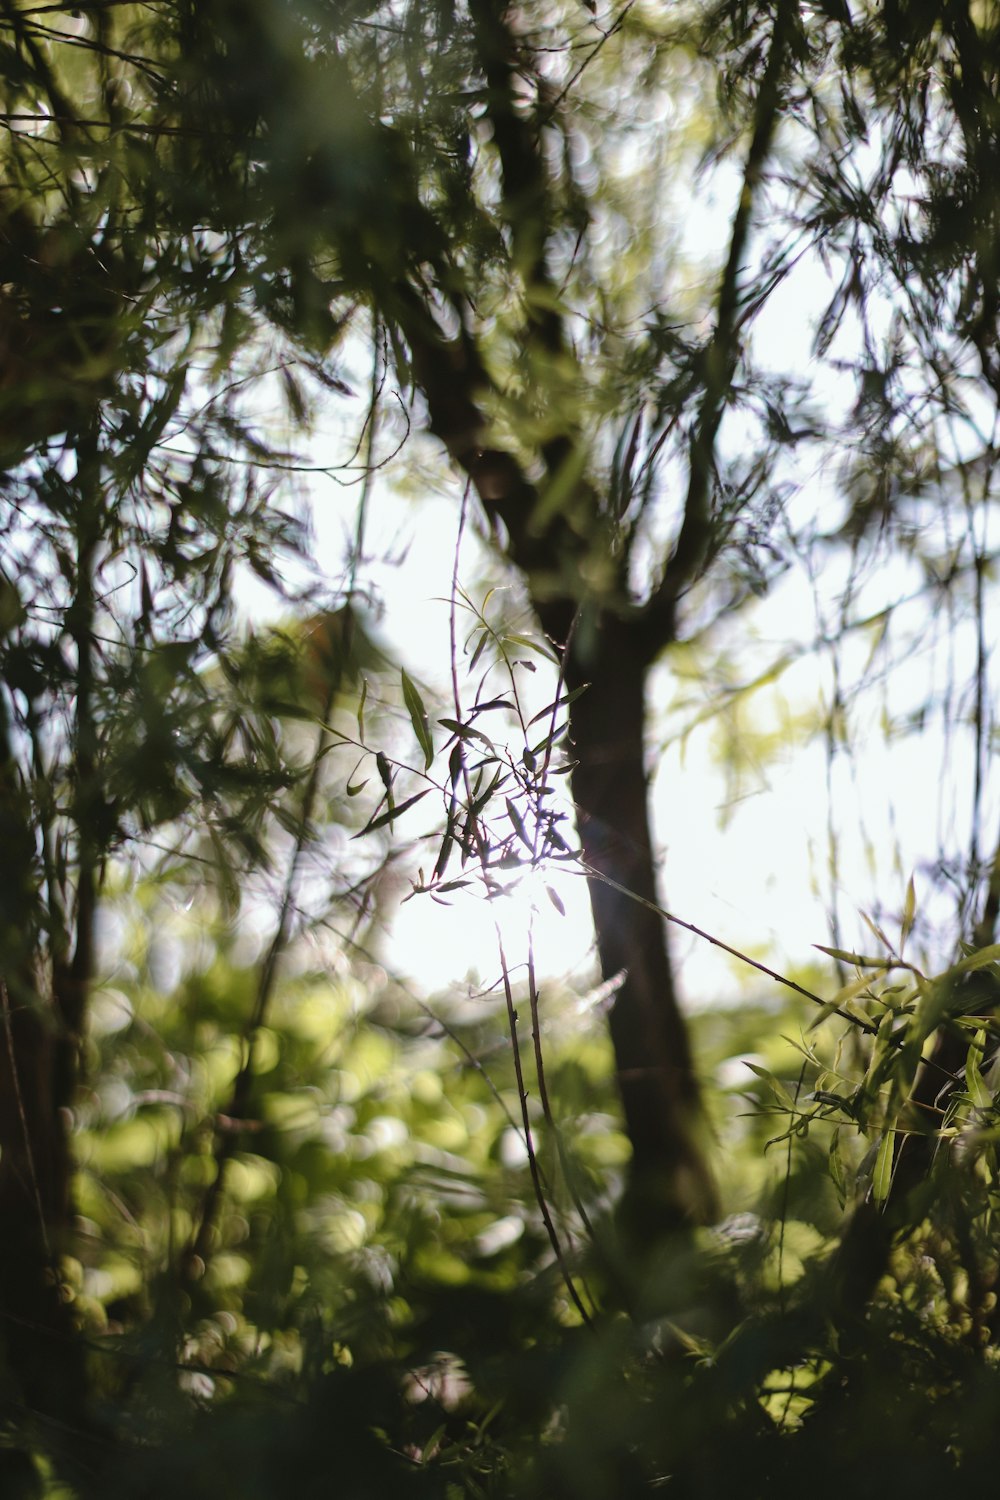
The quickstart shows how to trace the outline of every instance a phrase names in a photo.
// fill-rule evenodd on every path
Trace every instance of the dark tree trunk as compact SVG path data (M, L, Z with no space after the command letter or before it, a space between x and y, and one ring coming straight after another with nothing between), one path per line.
M82 549L76 600L78 660L76 715L75 811L81 851L77 876L74 944L66 929L61 904L46 896L40 869L38 813L11 749L12 737L4 696L0 693L0 843L7 873L0 883L0 1358L12 1425L26 1452L43 1449L56 1459L61 1473L81 1482L97 1471L101 1441L91 1415L84 1345L78 1335L62 1266L72 1222L70 1120L79 1074L80 1041L93 961L96 850L88 830L93 777L93 728L90 720L93 593L90 540Z
M429 425L474 484L487 512L506 526L510 559L523 569L543 630L557 645L573 639L564 665L567 687L589 686L571 707L571 727L578 763L572 782L585 861L595 871L590 888L598 950L605 980L625 975L612 1007L611 1031L626 1125L633 1150L627 1210L640 1237L689 1221L706 1221L714 1212L715 1194L699 1138L701 1119L699 1092L684 1020L677 1002L663 918L642 903L658 900L650 831L645 756L645 690L648 671L658 651L672 639L672 606L633 617L602 611L594 628L573 633L574 601L549 594L543 585L573 553L574 538L561 515L540 535L529 525L538 495L512 456L485 443L485 420L473 397L490 384L470 343L445 341L409 291L399 291L397 311L403 315L415 373L429 407Z
M55 1087L61 1047L49 1013L22 986L3 983L0 995L3 1013L0 1017L0 1316L6 1379L13 1384L21 1410L17 1431L30 1434L49 1451L79 1456L86 1445L89 1422L84 1355L59 1270L70 1216L70 1158L65 1112L57 1100Z
M7 1413L26 1449L41 1447L58 1459L60 1470L81 1479L94 1468L85 1358L60 1270L71 1214L68 1114L76 1063L66 1056L70 1045L53 1006L39 995L36 982L39 960L31 950L36 913L28 909L34 898L30 878L19 881L12 875L0 908L0 1317L0 1351L5 1389L12 1404ZM2 822L9 832L17 823L7 795ZM12 869L31 870L30 859ZM22 836L19 846L30 849L30 841ZM19 911L17 925L9 919Z
M626 1216L644 1233L712 1217L716 1196L699 1137L703 1129L700 1095L687 1028L678 1003L664 919L653 908L660 902L651 836L645 739L648 662L640 634L628 620L608 615L597 630L576 642L565 666L568 687L589 685L572 706L572 734L577 762L572 783L584 860L592 873L589 883L598 952L604 979L622 978L609 1015L618 1084L633 1155Z

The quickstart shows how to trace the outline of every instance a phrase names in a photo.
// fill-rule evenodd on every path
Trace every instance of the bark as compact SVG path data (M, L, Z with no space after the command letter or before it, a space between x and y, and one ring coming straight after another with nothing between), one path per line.
M59 1267L70 1219L70 1160L65 1111L59 1104L54 1084L60 1070L60 1042L46 1008L20 984L11 988L4 982L0 996L3 1009L0 1036L0 1313L6 1379L16 1391L18 1432L34 1434L34 1440L75 1468L81 1459L88 1468L90 1425L84 1355Z
M71 1166L68 1136L69 1080L75 1078L75 1065L67 1055L69 1041L38 981L41 971L36 949L38 910L33 870L33 840L9 754L2 755L0 769L0 820L9 872L0 906L0 1336L5 1384L13 1400L16 1428L77 1472L92 1467L84 1355L59 1270L70 1221Z
M567 667L567 685L590 684L573 706L572 733L578 762L572 783L583 856L593 874L589 881L598 952L605 979L625 975L609 1013L618 1084L633 1154L626 1217L639 1232L673 1227L684 1221L711 1219L716 1197L699 1138L702 1131L700 1094L687 1028L678 1002L664 919L652 908L659 900L651 835L645 743L645 693L648 664L628 620L609 615L595 636L592 655L571 654Z
M35 801L13 753L11 725L0 693L0 839L8 874L0 886L0 1341L6 1386L17 1406L16 1431L55 1458L59 1471L81 1483L98 1470L104 1444L91 1412L88 1370L61 1264L72 1225L70 1119L79 1076L80 1042L93 965L98 847L94 832L97 797L93 711L94 556L99 514L96 501L77 512L77 585L66 627L78 651L73 739L72 820L78 837L72 939L50 869L40 872L38 841L46 837Z

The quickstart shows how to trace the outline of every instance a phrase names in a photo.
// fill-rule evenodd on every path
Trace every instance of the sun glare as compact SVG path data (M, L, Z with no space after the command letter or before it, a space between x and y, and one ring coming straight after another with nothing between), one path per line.
M557 867L519 873L490 897L480 890L459 890L436 900L427 893L418 893L401 906L393 922L390 941L392 966L432 992L462 983L492 984L500 973L499 935L507 965L516 981L525 974L530 951L539 980L555 980L579 971L588 964L593 942L593 927L584 877Z

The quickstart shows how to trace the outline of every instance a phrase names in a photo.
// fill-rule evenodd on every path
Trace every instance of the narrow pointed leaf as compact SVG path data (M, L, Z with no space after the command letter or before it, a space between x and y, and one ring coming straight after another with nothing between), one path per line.
M913 876L911 875L907 887L901 926L900 951L902 951L909 933L912 929L915 916L915 890Z
M885 1129L876 1156L872 1179L872 1200L880 1204L887 1200L891 1189L895 1129Z
M474 705L472 713L477 715L489 711L500 709L515 711L515 704L507 698L496 698Z
M775 1098L782 1106L790 1111L794 1111L796 1107L794 1101L782 1083L768 1070L745 1059L743 1065L756 1075L769 1086Z
M575 702L588 688L589 684L582 685L559 697L533 716L526 727L529 727Z
M368 693L368 682L367 678L362 678L362 687L357 712L357 719L359 734L359 738L363 745L365 738L364 712Z
M475 739L479 741L491 752L495 751L494 743L484 734L471 726L463 724L459 721L449 718L438 718L437 723L462 739Z
M1000 960L1000 944L993 943L982 948L959 961L949 972L953 974L959 974L976 971Z
M867 956L848 950L817 944L813 944L816 949L841 962L847 963L859 968L865 968L888 969L894 967L895 961L892 957L880 956Z
M524 823L514 802L508 796L505 800L510 820L518 837L532 853L534 852L532 843L527 833Z
M404 701L416 737L425 758L425 770L429 769L434 757L434 747L428 717L419 692L404 669L401 673L401 678Z
M980 1069L979 1064L985 1053L986 1037L985 1031L978 1030L968 1050L965 1068L966 1087L976 1109L989 1110L993 1105L993 1098Z
M490 637L489 631L483 630L475 648L469 666L470 672L474 670L480 659Z
M392 822L425 797L430 789L426 788L371 820L363 829L353 836L356 840Z

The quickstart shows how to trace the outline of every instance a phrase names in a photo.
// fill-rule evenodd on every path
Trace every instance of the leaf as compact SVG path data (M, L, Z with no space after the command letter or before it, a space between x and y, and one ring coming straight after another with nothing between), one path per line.
M831 999L824 1004L806 1029L807 1033L814 1030L833 1014L838 1013L843 1006L868 989L872 983L872 979L868 975L864 975L840 989Z
M409 714L412 727L425 758L425 770L429 769L434 757L434 749L428 717L420 694L405 670L401 670L401 678L404 702Z
M890 1128L884 1131L878 1149L873 1170L871 1192L874 1203L884 1203L888 1198L891 1188L893 1163L895 1130Z
M353 797L358 795L368 785L369 777L357 783L348 782L346 786L346 793L348 797Z
M560 709L569 706L586 691L590 684L586 683L559 697L533 716L526 727L530 727L544 718L549 717Z
M837 1109L850 1118L854 1119L856 1108L854 1097L840 1095L833 1091L817 1089L809 1097L818 1104Z
M866 912L862 911L860 915L873 934L884 946L887 951L891 953L892 947L888 939L882 930Z
M462 739L475 739L481 742L490 752L495 753L495 745L486 735L471 726L463 724L459 721L449 718L438 718L437 723Z
M534 847L528 835L522 818L514 802L508 796L505 800L509 817L517 835L530 852L534 853Z
M472 817L476 817L489 800L501 780L503 774L502 768L497 770L485 790L474 796L469 810Z
M463 770L464 760L461 741L455 743L449 756L449 768L450 784L453 790Z
M554 651L527 636L519 634L509 634L504 637L504 644L512 643L535 652L558 666L558 657ZM525 663L526 666L533 667L531 663Z
M500 709L515 711L516 705L508 699L504 698L495 698L482 703L475 704L471 712L475 715L485 712Z
M430 788L426 788L395 806L391 807L385 812L369 821L367 825L357 833L353 835L353 839L358 839L394 821L428 794Z
M481 634L472 656L469 666L469 671L474 670L483 652L490 637L490 632L484 629Z
M915 892L913 875L911 875L907 887L901 924L900 953L902 953L907 937L912 929L915 915Z
M1000 944L995 943L982 948L959 961L948 972L949 976L976 971L1000 960Z
M357 719L359 734L359 738L363 744L365 737L364 718L364 711L367 699L368 691L368 679L363 677L361 693L357 711Z
M743 1065L768 1084L776 1100L786 1109L791 1112L796 1111L796 1106L791 1096L780 1081L768 1070L748 1060L744 1060Z
M986 1038L985 1030L979 1029L968 1049L965 1067L965 1076L968 1093L975 1107L982 1110L991 1110L993 1106L993 1098L980 1069L979 1062L985 1053Z
M382 751L376 752L376 765L381 779L386 790L391 796L392 782L392 772L387 759Z
M818 944L812 944L816 949L841 962L847 963L859 968L867 968L888 969L894 967L896 962L895 958L882 956L873 957L863 955L850 951Z
M548 897L553 906L561 916L565 916L565 907L563 902L556 891L551 886L546 885L545 890Z
M573 498L584 473L589 455L586 446L581 442L573 445L539 496L528 522L529 534L534 537L543 535L556 517L566 510Z
M445 835L432 873L432 881L438 882L445 873L455 841L452 832L448 831Z

